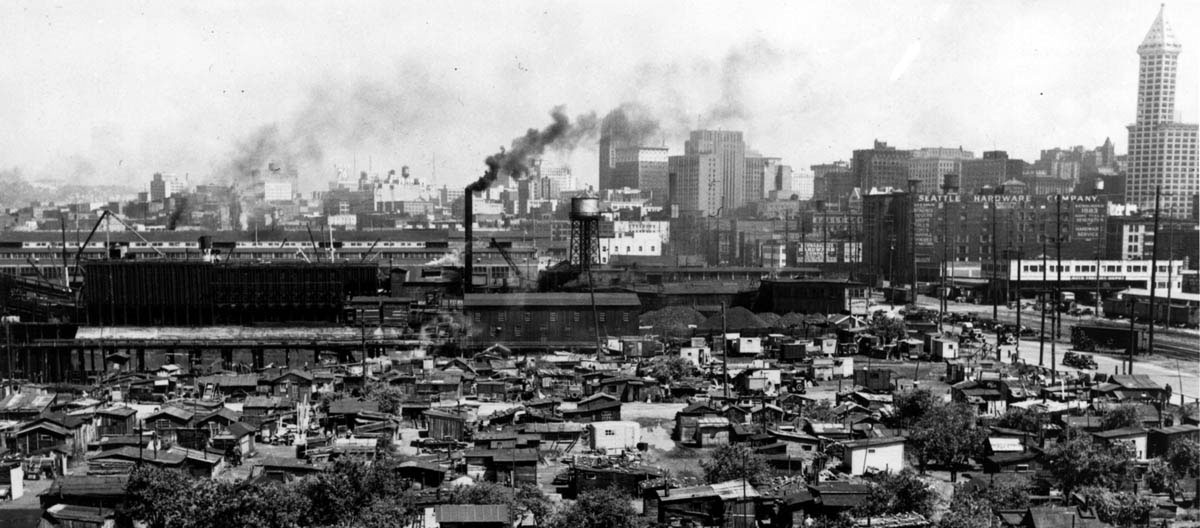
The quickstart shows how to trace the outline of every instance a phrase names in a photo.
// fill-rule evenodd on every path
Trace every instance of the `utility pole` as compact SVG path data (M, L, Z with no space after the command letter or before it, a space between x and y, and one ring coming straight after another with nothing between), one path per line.
M1136 302L1135 297L1131 295L1128 300L1129 304L1130 323L1129 332L1128 363L1126 369L1126 374L1131 375L1133 374L1134 355L1137 347L1137 334L1135 326L1135 318Z
M940 312L938 322L938 330L940 334L943 330L943 320L946 314L947 306L946 276L948 269L947 256L948 258L948 244L947 231L949 208L949 203L945 202L941 204L942 208L942 233L941 237L942 247L941 268L940 272L941 280L939 292L940 302Z
M909 231L909 251L911 255L911 267L912 275L911 280L912 296L910 302L915 305L918 298L918 285L915 237L916 225L916 202L917 204L916 189L920 182L920 179L909 179L909 223L908 227Z
M1168 229L1166 234L1168 240L1167 245L1168 252L1167 263L1167 296L1164 323L1164 329L1169 331L1171 319L1172 287L1173 277L1173 229Z
M1160 213L1161 185L1157 185L1155 189L1155 202L1153 232L1154 234L1154 242L1151 255L1152 256L1151 273L1149 288L1149 303L1148 312L1149 316L1148 329L1148 337L1147 354L1152 354L1154 350L1155 327L1154 320L1156 304L1156 285L1158 258L1158 249L1161 244L1159 239Z
M1046 226L1044 215L1042 215L1041 229L1042 255L1042 281L1039 290L1039 304L1040 318L1039 341L1039 367L1044 366L1044 358L1046 335L1045 325L1046 313L1046 295L1048 279L1047 274L1047 255L1048 251L1047 247Z
M996 233L996 214L997 210L996 195L1001 192L1001 187L994 188L991 198L991 227L989 231L989 236L991 243L992 271L991 278L988 290L992 297L993 311L993 321L998 323L998 307L997 284L998 280L996 275L998 266Z
M1056 370L1056 351L1057 341L1060 337L1061 323L1061 316L1058 305L1061 297L1061 286L1062 272L1061 249L1062 234L1061 229L1061 209L1062 197L1060 193L1056 197L1056 203L1055 207L1056 215L1056 238L1055 242L1056 252L1056 268L1055 297L1053 317L1054 325L1054 339L1051 343L1051 359L1052 383L1056 382L1057 375Z
M721 337L723 366L724 392L726 403L729 401L729 383L728 360L727 326L726 311L726 307L725 302L721 302L722 330Z

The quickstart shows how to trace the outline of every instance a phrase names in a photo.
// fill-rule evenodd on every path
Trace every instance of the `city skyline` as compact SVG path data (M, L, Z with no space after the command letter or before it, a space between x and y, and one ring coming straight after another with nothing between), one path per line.
M283 138L317 142L321 154L306 158L305 189L322 188L336 165L381 173L404 164L426 180L436 159L438 184L463 185L479 175L483 158L527 128L545 126L550 108L564 103L572 116L591 111L601 115L625 101L638 102L655 113L672 156L679 153L690 129L740 130L755 149L797 168L844 159L878 139L903 149L960 146L976 152L998 149L1031 161L1044 147L1095 146L1111 137L1119 153L1127 152L1124 128L1136 118L1136 49L1158 10L1158 4L1080 3L1051 5L931 3L861 7L810 5L729 13L716 6L654 5L629 22L620 6L521 4L511 8L411 5L339 13L333 6L265 7L233 14L231 5L198 10L152 6L142 10L76 5L69 15L30 8L3 17L5 45L17 58L0 91L16 104L0 112L10 126L0 133L0 151L11 153L0 167L20 167L27 178L85 179L104 174L99 183L143 185L153 172L188 173L194 183L227 172L228 159L274 124ZM1197 7L1167 4L1166 15L1182 43L1177 110L1185 123L1196 121L1196 58L1188 23ZM592 139L566 158L581 182L596 183L597 147ZM492 22L467 21L469 10ZM651 31L657 21L683 22ZM377 22L395 14L396 28ZM512 20L530 30L512 32Z

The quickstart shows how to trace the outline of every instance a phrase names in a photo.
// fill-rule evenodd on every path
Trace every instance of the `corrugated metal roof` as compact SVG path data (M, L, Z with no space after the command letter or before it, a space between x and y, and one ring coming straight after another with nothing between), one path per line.
M0 409L7 411L17 411L21 410L36 411L41 411L50 405L55 400L56 394L19 392L11 395L0 402Z
M1147 431L1140 427L1135 426L1096 432L1092 434L1098 438L1109 439L1147 435Z
M482 523L491 524L500 523L507 524L509 520L509 513L507 505L438 505L435 510L435 515L439 523Z
M756 489L746 481L738 479L710 485L713 490L718 496L724 500L759 497L760 495Z
M1019 438L1011 438L993 437L988 439L990 448L994 453L1009 452L1021 452L1025 450Z

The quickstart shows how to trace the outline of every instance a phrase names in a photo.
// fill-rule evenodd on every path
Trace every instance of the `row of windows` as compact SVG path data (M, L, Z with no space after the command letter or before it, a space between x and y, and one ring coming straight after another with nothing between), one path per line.
M549 314L549 323L568 323L566 322L577 323L581 322L581 311L564 312L551 311ZM505 323L509 322L507 312L500 311L497 315L497 323ZM526 311L521 314L521 322L528 323L532 322L531 312ZM604 311L598 311L597 316L600 323L606 323L608 314ZM626 323L630 322L630 312L623 311L620 318L622 323ZM482 315L480 311L473 314L473 322L482 322Z

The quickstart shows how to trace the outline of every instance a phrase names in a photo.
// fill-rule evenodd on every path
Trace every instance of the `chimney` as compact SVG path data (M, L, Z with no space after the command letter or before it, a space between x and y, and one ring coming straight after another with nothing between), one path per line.
M473 274L473 199L474 191L469 187L465 189L464 198L464 241L463 288L463 293L470 293L472 288Z

